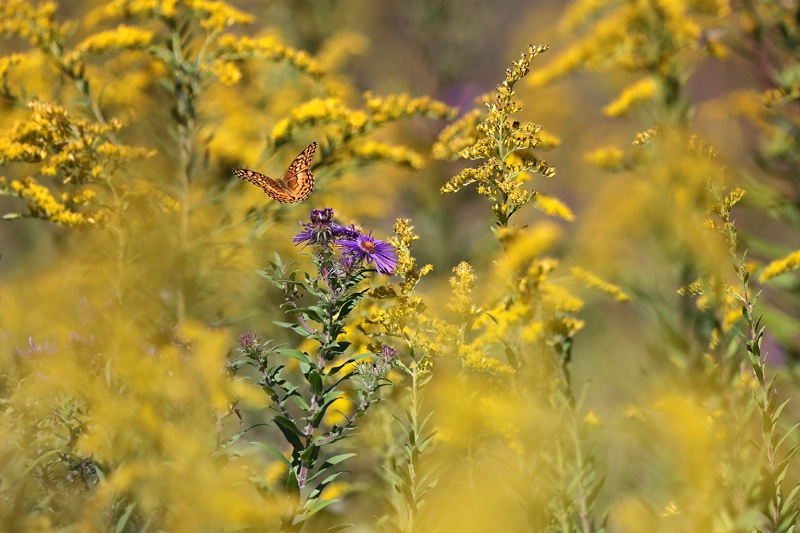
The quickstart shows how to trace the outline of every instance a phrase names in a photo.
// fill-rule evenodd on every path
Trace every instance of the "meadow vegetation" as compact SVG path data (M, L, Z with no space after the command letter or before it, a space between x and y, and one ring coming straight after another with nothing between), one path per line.
M537 6L519 20L526 40L491 62L492 87L464 105L429 83L431 94L394 91L351 63L370 54L371 40L343 22L353 0L247 2L212 0L119 0L76 3L39 0L0 0L0 409L0 532L113 531L353 531L792 532L800 511L798 450L799 330L800 130L800 4L762 0L574 0L559 8L556 43L540 44ZM481 3L409 0L403 4L441 84L468 77L454 49L481 38ZM279 178L300 149L314 141L314 192L301 203L280 203L230 173L240 166ZM749 74L739 87L711 83L703 73L728 63Z

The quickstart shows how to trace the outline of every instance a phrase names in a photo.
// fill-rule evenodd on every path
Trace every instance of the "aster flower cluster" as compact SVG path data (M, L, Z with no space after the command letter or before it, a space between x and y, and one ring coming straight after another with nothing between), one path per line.
M276 415L273 420L292 450L291 457L284 459L289 467L286 484L296 492L300 503L289 511L286 521L300 528L309 515L305 510L314 505L328 481L337 475L325 471L338 469L338 461L326 461L320 450L350 434L357 426L357 422L380 397L377 390L389 384L387 376L398 362L395 349L389 346L368 347L373 353L355 352L346 338L347 330L355 324L350 314L367 294L361 284L373 270L385 275L393 274L398 265L395 249L388 243L377 239L353 225L345 226L335 221L333 209L325 208L310 212L310 222L302 223L302 231L293 238L295 244L311 247L316 276L283 262L279 255L260 273L283 292L284 308L294 321L273 323L303 338L302 349L295 349L265 341L252 332L239 337L240 357L230 366L234 373L241 364L257 368L261 388L267 393ZM332 423L329 414L336 409L344 419ZM286 365L286 359L294 359L300 365Z
M297 244L305 243L318 247L318 258L328 257L331 253L331 245L337 246L342 252L338 265L348 272L354 267L361 267L364 261L370 265L374 264L377 271L382 274L387 275L393 274L397 263L397 259L393 247L386 242L374 238L371 231L366 235L358 228L353 225L347 227L337 223L333 219L334 212L332 208L318 209L312 210L310 217L311 223L301 223L304 229L292 239Z

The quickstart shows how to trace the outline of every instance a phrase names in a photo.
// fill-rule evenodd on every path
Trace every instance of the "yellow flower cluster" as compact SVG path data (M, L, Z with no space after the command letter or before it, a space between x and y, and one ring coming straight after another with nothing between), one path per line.
M457 356L465 368L475 371L488 373L497 376L513 374L513 367L487 355L485 350L473 343L459 344L457 352Z
M107 135L122 128L122 122L113 120L106 124L96 123L72 117L63 107L49 103L34 101L29 104L32 113L27 121L17 121L11 126L0 132L0 164L11 162L41 163L39 171L42 175L56 176L59 172L63 174L62 184L80 185L107 181L113 171L121 164L152 155L152 151L111 143ZM99 223L104 217L100 211L86 214L76 213L71 207L91 204L96 193L90 190L65 192L57 195L30 177L20 181L14 180L10 186L0 182L0 191L28 201L28 215L45 219L57 224L75 227L86 227ZM23 215L9 214L5 218L15 218Z
M434 157L450 160L456 153L460 158L486 161L479 166L466 168L442 186L441 193L452 193L473 182L478 182L477 192L489 198L492 203L492 209L501 227L507 225L510 217L523 206L536 197L536 193L522 188L530 174L540 173L546 177L553 177L556 171L543 160L529 155L533 149L543 146L556 146L560 141L552 135L541 135L543 126L530 122L523 124L510 118L522 108L514 101L514 85L530 72L530 64L533 58L547 50L547 46L543 45L536 47L531 45L525 53L507 69L505 79L496 89L493 95L479 100L483 102L486 112L482 120L479 110L471 112L442 132L433 150ZM567 210L561 209L552 211L566 216Z
M274 36L255 38L245 36L239 37L227 34L220 37L218 41L218 47L213 55L214 59L224 61L239 61L254 57L285 63L315 79L323 79L327 72L323 66L305 51L295 49L283 44Z
M759 281L763 282L785 273L799 269L800 269L800 250L797 250L782 258L771 262L761 273L759 277Z
M366 51L369 45L369 40L362 34L346 31L342 31L331 36L317 54L318 60L330 70L334 70L345 64L348 58L355 55L359 55Z
M57 3L53 1L43 2L36 6L32 6L28 0L4 0L0 5L0 34L7 35L14 35L26 40L36 46L61 45L70 30L70 24L58 24L53 18L57 8Z
M382 161L389 162L414 169L418 169L422 167L424 163L422 156L412 150L402 146L396 146L384 143L372 141L369 141L352 147L351 151L354 157L362 161Z
M0 81L4 81L10 68L23 62L25 58L25 56L21 54L13 54L4 57L0 57Z
M200 26L209 32L221 32L231 26L238 24L247 24L253 22L253 16L238 10L226 2L217 0L114 0L104 7L104 15L109 18L148 18L163 17L169 19L176 19L185 11L200 17Z
M113 119L108 124L95 123L71 117L64 108L55 104L33 101L29 105L32 111L30 119L25 122L17 122L0 133L0 164L11 161L42 162L41 174L54 175L60 170L65 176L64 183L82 183L96 180L102 173L103 166L111 162L115 163L124 162L147 156L152 152L121 145L110 144L106 139L108 134L122 128L122 123Z
M99 211L85 214L73 211L63 203L58 201L47 188L39 184L31 176L20 180L13 180L10 186L17 197L26 200L28 204L29 216L45 219L55 224L71 227L80 228L96 225L104 219L103 213ZM94 196L94 191L84 191L73 196L61 197L65 200L76 205L87 204Z
M590 163L600 168L608 170L620 170L624 168L625 160L624 161L625 155L621 149L614 147L607 147L603 148L600 148L591 152L584 154L584 159Z
M158 16L162 16L166 18L174 18L177 14L177 5L180 0L113 0L104 6L104 15L109 18L148 18Z
M587 287L595 289L610 295L620 302L624 302L629 301L629 296L620 288L579 267L572 267L571 272L576 279L584 283Z
M476 168L468 167L452 178L441 188L441 193L452 193L456 192L465 186L474 182L486 183L490 183L492 179L500 168L500 161L495 158L491 158L480 166ZM491 194L491 189L488 187L478 188L481 194L485 192Z
M453 269L455 276L450 278L449 281L452 291L452 298L446 307L456 313L459 318L459 323L464 324L471 324L480 313L482 313L482 309L473 302L471 295L476 279L477 279L472 266L465 262L462 262Z
M207 65L203 65L203 68L208 70L212 74L223 84L229 86L237 84L242 78L242 73L241 71L234 62L226 61L216 60Z
M517 228L499 228L496 235L502 244L505 251L501 259L497 261L495 271L497 280L506 282L523 278L528 274L528 270L535 260L556 244L562 233L560 226L550 221L545 220L532 227L521 230Z
M446 160L452 159L461 153L461 151L476 143L480 138L477 129L478 124L480 124L482 113L480 109L475 109L466 113L456 121L448 126L440 133L438 138L432 149L432 155L435 159Z
M507 295L485 310L473 301L471 294L476 278L470 266L463 262L454 271L456 275L450 279L452 294L448 307L457 313L459 320L455 325L437 320L436 326L442 350L450 351L460 359L465 368L497 375L506 375L519 371L520 358L539 358L542 346L573 337L584 326L584 322L570 315L583 308L584 302L570 293L565 287L549 282L550 274L558 267L558 261L547 258L539 259L521 249L531 240L522 236L508 238L504 244L518 258L507 258L496 274L500 284L509 285ZM497 357L509 357L509 363L502 363ZM509 350L514 352L513 358L508 354Z
M254 19L254 17L235 8L224 1L214 0L184 0L186 7L195 12L200 14L202 18L200 25L206 30L216 32L220 32L228 27L239 24L250 24Z
M584 306L584 301L572 294L563 286L550 283L545 284L539 283L542 284L542 307L545 313L555 316L554 320L558 324L555 330L553 325L548 324L549 328L554 331L558 331L567 336L574 336L583 326L583 321L569 316L564 315L579 312Z
M588 34L570 47L552 63L534 74L531 79L535 85L547 83L581 67L592 69L603 69L615 66L628 70L634 70L665 74L675 67L671 63L679 51L686 49L703 50L710 55L717 56L724 54L725 50L720 41L721 36L703 29L701 22L713 27L729 14L729 3L724 0L662 0L655 2L623 2L616 0L584 0L573 3L562 20L562 30L573 33L580 26L589 25ZM617 105L610 106L620 112L625 106L618 100ZM646 87L635 89L640 98L646 93Z
M603 111L606 116L613 117L619 117L625 115L637 103L651 100L656 92L657 86L655 80L650 77L647 77L629 86L623 90L619 97L604 107Z
M372 92L366 91L363 96L366 107L371 113L371 121L375 126L411 116L416 116L443 119L453 119L458 111L443 103L426 96L413 98L406 94L395 94L384 97L375 96Z
M556 198L551 196L538 193L535 197L534 206L546 214L555 217L568 221L573 221L575 217L572 211L562 202Z
M704 288L702 283L699 279L693 282L678 289L677 293L681 295L687 295L696 296L704 294Z
M114 29L101 32L88 37L83 41L71 52L64 57L64 64L73 65L83 60L88 54L98 54L113 51L142 49L149 45L153 37L153 32L130 26L121 25Z
M395 248L398 261L395 270L395 275L401 278L397 292L394 288L384 286L369 292L372 298L391 298L392 304L388 309L377 309L365 320L366 324L378 325L381 335L404 339L413 343L415 349L427 354L433 354L438 352L436 345L426 338L425 332L430 321L424 312L426 306L420 297L415 295L416 286L422 278L432 271L433 267L429 263L417 271L415 258L411 254L411 243L418 239L409 219L398 219L394 226L394 235L387 240Z
M637 133L632 143L633 146L640 146L648 143L652 139L658 137L659 132L658 128L652 128L645 131Z
M494 375L509 375L513 373L513 367L491 356L489 350L497 332L492 328L495 324L472 299L471 295L476 277L471 266L463 262L453 269L455 276L450 278L450 284L453 290L447 307L458 316L457 323L452 323L437 319L432 322L437 335L434 345L440 353L458 358L463 368L472 371ZM476 331L480 331L480 335L467 342L468 336L473 338ZM486 328L487 323L490 327Z
M453 114L454 110L442 103L427 97L421 98L412 98L407 95L393 95L386 97L378 97L366 92L364 96L367 111L349 109L341 99L336 97L316 98L293 108L289 117L282 120L275 125L272 132L272 141L277 146L289 141L297 129L321 125L329 125L335 128L334 138L347 139L367 132L389 122L414 116L423 116L437 118L447 118Z
M341 99L333 97L327 98L316 98L293 108L288 118L284 118L274 126L271 134L272 142L277 146L285 143L291 140L295 134L295 130L317 125L335 124L347 131L362 131L366 127L367 117L365 113L351 110L345 106Z

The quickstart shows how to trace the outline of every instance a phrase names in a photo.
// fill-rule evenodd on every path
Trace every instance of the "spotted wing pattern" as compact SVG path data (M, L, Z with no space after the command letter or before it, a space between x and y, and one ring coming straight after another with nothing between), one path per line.
M287 203L296 203L305 200L312 193L314 186L314 177L310 170L310 165L317 146L317 142L312 142L293 161L280 179L273 179L265 175L251 170L235 168L233 172L236 176L249 182L263 189L265 193L278 202Z

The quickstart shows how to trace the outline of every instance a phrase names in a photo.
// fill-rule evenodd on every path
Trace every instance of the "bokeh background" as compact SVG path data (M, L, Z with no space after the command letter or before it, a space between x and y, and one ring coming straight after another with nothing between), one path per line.
M348 166L348 152L322 155L316 189L306 203L282 206L230 175L230 168L244 166L276 176L307 142L335 137L329 124L312 124L283 145L274 143L275 126L305 101L321 94L320 84L276 63L244 65L241 84L209 86L198 105L191 194L194 207L189 241L176 240L177 218L133 205L119 233L59 227L38 219L16 219L0 224L0 279L3 285L3 347L10 353L49 343L64 346L69 332L86 330L87 315L109 315L123 292L137 326L123 336L130 341L159 330L167 339L174 324L184 319L224 329L228 347L241 332L256 331L269 337L271 320L281 320L280 295L253 272L279 252L287 258L298 252L290 240L312 208L332 207L343 224L361 224L382 239L390 235L395 218L411 218L420 239L413 248L419 264L435 267L418 288L432 309L445 310L453 267L466 260L479 274L474 300L490 300L504 288L491 274L504 248L494 234L490 205L469 186L456 194L442 194L440 188L470 162L433 160L430 150L448 119L416 116L380 127L370 138L406 146L422 156L424 163L418 170L392 161ZM594 66L541 85L528 77L515 87L520 120L538 123L561 142L537 154L557 169L553 179L535 175L529 187L560 199L575 214L572 222L533 210L523 211L513 220L518 227L537 227L546 219L559 236L546 253L567 265L585 266L634 297L622 304L602 294L582 293L584 329L575 338L571 361L575 391L585 391L587 410L599 419L596 460L607 480L597 507L613 514L612 531L644 531L654 523L639 516L670 516L670 490L714 459L704 416L715 411L680 395L696 386L689 352L699 349L689 330L686 298L676 292L685 279L675 252L684 229L671 216L678 212L671 194L639 196L631 182L656 183L655 173L612 173L589 164L584 154L606 145L628 149L636 133L652 128L659 119L657 104L636 106L624 117L608 117L603 111L641 72ZM561 22L573 3L554 0L231 0L230 5L254 16L253 23L228 30L237 35L276 35L288 46L308 52L329 70L344 102L359 109L362 93L424 95L465 112L503 80L507 68L531 44L548 43L550 50L533 61L533 73L553 62L581 37L576 30L565 31ZM679 57L690 131L713 145L730 186L748 190L733 212L742 246L760 267L798 248L796 184L765 169L764 147L772 135L764 124L742 110L747 95L766 90L760 62L741 53L742 26L734 10L699 19L704 33L728 47L719 57L689 52ZM96 100L106 113L127 123L120 135L125 143L155 151L152 157L125 171L129 183L141 180L163 194L182 198L180 189L171 189L182 163L176 148L173 105L160 79L165 72L132 51L86 61ZM782 399L796 398L800 350L798 280L794 272L756 288L764 291L759 304L767 330L763 344ZM46 52L32 53L9 73L9 84L17 93L63 104L78 117L84 111L68 77L48 62ZM359 457L349 498L330 510L370 530L381 512L371 509L370 488L377 481L375 456ZM68 42L75 43L112 23L102 17L105 1L60 2L53 18L79 21ZM0 105L4 128L28 115L28 109L6 98ZM383 429L376 422L350 444L367 450ZM2 41L3 55L31 50L22 39ZM119 264L108 255L124 234L129 255ZM9 180L31 172L24 163L0 168ZM653 511L641 511L630 495L650 494ZM20 210L19 199L0 197L0 213ZM799 416L794 400L782 412L788 426ZM438 402L438 414L453 408L452 399ZM724 255L717 258L720 270L733 274ZM10 370L3 380L6 392L13 390ZM788 152L787 176L798 163ZM526 409L514 406L514 416L526 417ZM257 418L257 405L242 409ZM85 372L77 363L73 382ZM665 471L676 477L658 484ZM237 427L231 416L225 428ZM785 22L796 31L797 20Z

